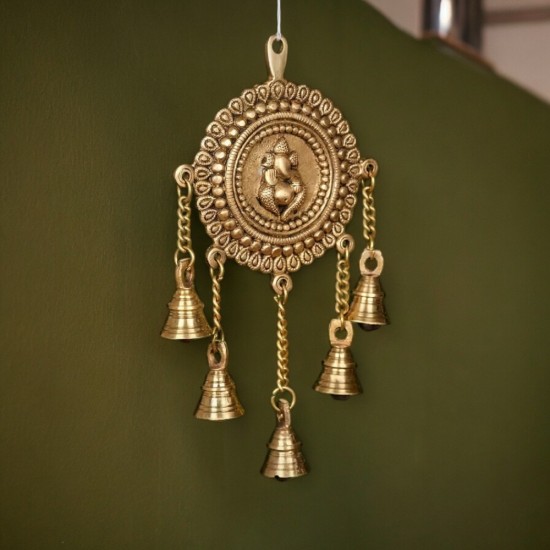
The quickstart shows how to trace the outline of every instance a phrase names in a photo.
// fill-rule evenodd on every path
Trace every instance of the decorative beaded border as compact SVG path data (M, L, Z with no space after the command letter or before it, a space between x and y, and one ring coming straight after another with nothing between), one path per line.
M275 80L244 91L241 96L230 101L227 108L221 110L209 126L193 165L195 170L195 192L201 219L214 242L239 263L266 273L296 271L303 265L307 265L334 245L351 218L358 188L361 158L354 137L340 111L318 91L290 82ZM243 194L239 192L239 179L244 162L254 143L269 134L278 133L298 136L310 147L318 162L322 178L313 205L298 217L285 223L264 219L247 203Z

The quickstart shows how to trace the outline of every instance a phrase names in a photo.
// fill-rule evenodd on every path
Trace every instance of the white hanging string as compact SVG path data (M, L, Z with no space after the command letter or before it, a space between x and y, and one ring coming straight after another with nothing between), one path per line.
M281 31L281 0L277 0L277 31L276 36L278 40L280 40L282 36Z

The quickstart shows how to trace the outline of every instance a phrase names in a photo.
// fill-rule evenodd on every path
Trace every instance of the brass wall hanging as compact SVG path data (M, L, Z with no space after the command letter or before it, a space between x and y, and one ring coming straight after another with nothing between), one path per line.
M228 347L223 333L221 309L221 287L227 258L252 269L270 275L277 315L276 385L271 394L271 403L276 415L276 426L268 445L268 453L261 471L268 478L286 479L305 475L307 470L300 443L291 425L291 411L296 403L296 394L290 383L288 336L286 306L292 290L291 274L336 247L337 253L335 318L329 322L330 349L313 389L340 399L346 399L362 392L351 350L354 323L369 331L388 323L379 278L383 268L383 254L375 249L376 221L373 195L378 167L374 160L362 158L349 125L338 108L319 91L285 80L284 73L288 51L287 40L281 35L268 38L265 51L269 75L267 82L245 90L221 109L209 125L192 165L182 165L175 172L178 196L178 226L175 259L176 292L168 306L170 312L161 336L171 339L186 340L211 337L207 353L209 369L195 414L196 418L216 421L237 418L244 413L228 370ZM190 225L191 201L193 193L202 223L214 243L206 253L212 281L213 307L213 329L204 317L203 306L194 289L194 266L196 259L192 248ZM353 237L344 231L352 216L359 189L363 200L363 235L367 243L360 259L361 277L350 304L350 256L354 246ZM280 41L280 52L274 50L275 41Z

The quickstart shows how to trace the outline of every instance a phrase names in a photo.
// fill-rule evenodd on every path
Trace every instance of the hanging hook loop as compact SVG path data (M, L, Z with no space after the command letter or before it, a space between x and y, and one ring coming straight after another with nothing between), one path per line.
M273 289L277 296L285 296L285 300L289 292L291 291L293 286L291 277L285 273L280 273L273 275L271 283Z
M284 80L284 72L286 67L288 50L288 43L283 35L278 36L276 35L271 35L267 41L265 50L266 60L270 80ZM274 47L276 42L280 42L281 48L279 52L275 51Z
M378 172L378 164L376 160L372 159L367 159L361 163L360 169L362 174L363 178L372 178L377 176Z

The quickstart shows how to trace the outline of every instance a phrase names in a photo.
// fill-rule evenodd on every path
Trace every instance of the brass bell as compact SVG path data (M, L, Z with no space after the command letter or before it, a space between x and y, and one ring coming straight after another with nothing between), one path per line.
M357 366L352 355L350 347L352 342L353 334L353 328L351 322L345 321L342 328L339 319L334 319L330 322L329 329L329 336L331 347L326 358L322 363L323 369L317 381L314 386L315 391L320 393L329 394L335 399L344 400L352 396L362 393L362 389L357 374ZM337 334L340 328L347 333L344 338L339 338Z
M384 293L381 287L379 279L384 263L382 253L378 250L365 249L361 255L360 264L361 277L353 294L354 296L347 315L347 319L352 322L359 324L360 328L367 331L371 331L389 323L388 319L384 306ZM367 260L372 258L376 261L376 267L371 270L366 265Z
M176 267L175 276L177 287L172 299L168 305L169 313L161 335L164 338L175 340L187 340L207 337L213 333L204 314L203 305L194 288L194 268L189 258L180 259Z
M226 369L228 358L228 351L226 341L222 341L209 344L207 355L209 366L209 370L202 388L202 394L199 403L195 412L195 418L214 421L227 420L240 417L244 414L244 410L237 396L235 384ZM219 358L215 356L219 353Z
M290 406L288 401L284 399L279 399L278 404L279 408L276 413L277 419L277 424L270 441L267 446L268 450L267 456L261 469L261 473L268 478L273 478L283 481L290 478L300 477L308 473L308 469L303 455L301 451L301 443L298 439L291 425Z

